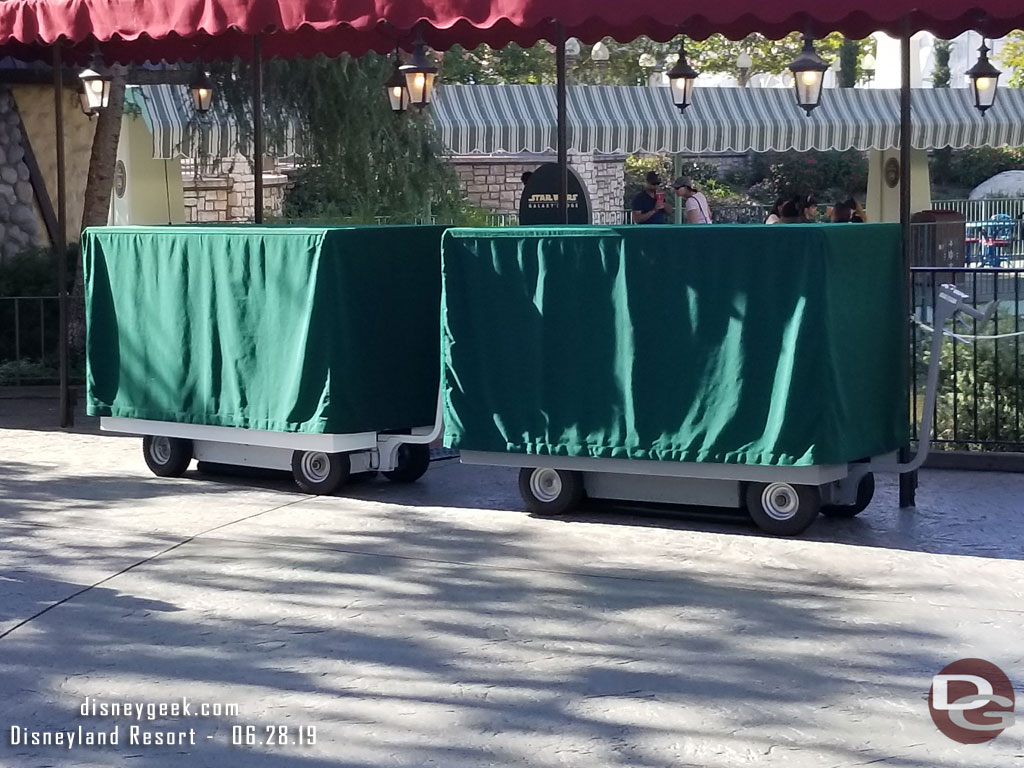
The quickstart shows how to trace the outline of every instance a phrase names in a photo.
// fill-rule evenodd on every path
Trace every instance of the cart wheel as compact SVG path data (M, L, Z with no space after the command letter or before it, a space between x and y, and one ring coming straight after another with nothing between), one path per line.
M827 505L822 507L821 513L826 516L836 518L851 518L863 512L870 505L875 489L875 483L873 473L868 473L858 482L856 501L853 505Z
M391 481L401 483L410 483L414 482L423 476L429 467L430 459L430 449L428 445L424 444L403 443L397 450L397 464L394 470L383 472L384 476Z
M779 482L773 483L749 483L746 493L746 507L757 526L769 534L788 536L799 534L813 522L820 509L820 490L815 486L795 485Z
M521 468L519 475L519 487L521 495L531 513L543 516L554 516L569 513L579 504L584 495L583 477L579 472L546 468Z
M180 477L188 468L193 456L191 440L148 435L143 437L143 452L145 461L150 470L156 475L162 477Z
M315 451L294 451L292 459L292 472L295 483L303 492L319 495L330 495L347 481L350 473L350 461L347 454L339 453L327 453Z

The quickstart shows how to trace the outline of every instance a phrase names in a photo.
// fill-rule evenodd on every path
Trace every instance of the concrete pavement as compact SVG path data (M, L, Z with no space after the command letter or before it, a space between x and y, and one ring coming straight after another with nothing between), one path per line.
M221 477L160 480L148 474L136 439L98 435L90 423L69 434L46 428L49 401L0 402L0 766L491 766L744 766L1011 766L1024 761L1024 719L987 745L959 745L939 734L929 717L926 697L932 676L955 659L978 656L999 664L1024 694L1024 476L927 471L913 512L896 510L896 486L887 478L862 519L820 521L798 540L768 539L745 522L697 510L632 510L598 505L566 520L543 520L522 512L513 472L438 462L420 483L405 488L377 480L356 484L333 498L304 497L286 479ZM78 729L120 732L117 747L12 745L12 726L20 737ZM155 718L81 716L85 700L155 707ZM166 746L128 743L131 725L136 739L182 730L196 742ZM191 715L160 716L157 707L187 698Z

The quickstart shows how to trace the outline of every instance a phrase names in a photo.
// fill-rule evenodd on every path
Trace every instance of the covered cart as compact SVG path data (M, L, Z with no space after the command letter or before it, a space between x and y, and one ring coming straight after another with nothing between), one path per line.
M299 487L311 493L330 493L353 472L381 470L392 479L412 482L428 468L430 442L439 435L439 249L442 227L361 227L321 228L236 226L99 228L87 231L83 239L87 333L87 412L101 417L102 429L144 435L144 457L156 475L181 475L192 460L291 470Z
M460 451L463 462L521 467L519 488L530 510L551 515L571 509L585 493L604 498L746 507L761 528L784 535L802 531L820 511L850 517L868 505L873 489L872 470L895 467L895 451L908 442L905 289L899 225L805 225L787 226L652 227L448 230L442 245L445 444Z

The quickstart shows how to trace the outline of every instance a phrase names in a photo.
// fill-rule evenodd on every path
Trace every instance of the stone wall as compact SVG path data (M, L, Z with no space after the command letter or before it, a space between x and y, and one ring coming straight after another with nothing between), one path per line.
M20 116L10 91L6 88L0 88L0 259L7 259L37 244L39 239L39 229L34 192L25 158L24 135Z
M522 173L535 170L538 165L556 160L553 156L457 156L451 160L463 189L472 204L495 213L517 213L523 188ZM616 214L623 209L624 180L624 156L569 155L570 164L582 179L590 197L591 210L605 215L595 215L595 221Z
M185 219L187 223L238 222L248 222L254 220L255 178L246 159L239 157L221 163L221 173L209 176L196 176L190 169L183 172ZM264 173L264 214L266 218L280 217L283 212L284 197L290 179L282 173Z

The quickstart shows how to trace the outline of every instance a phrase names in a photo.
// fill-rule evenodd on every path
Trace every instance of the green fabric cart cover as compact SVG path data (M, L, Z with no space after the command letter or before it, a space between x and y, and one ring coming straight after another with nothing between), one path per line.
M287 432L344 434L356 432L402 430L434 423L439 377L440 227L373 227L317 228L228 226L220 227L136 227L91 229L83 237L87 333L86 351L89 414Z
M451 229L442 240L445 445L464 450L584 457L799 466L841 463L895 450L907 441L906 319L899 225L805 225L762 226L614 227L527 229Z

